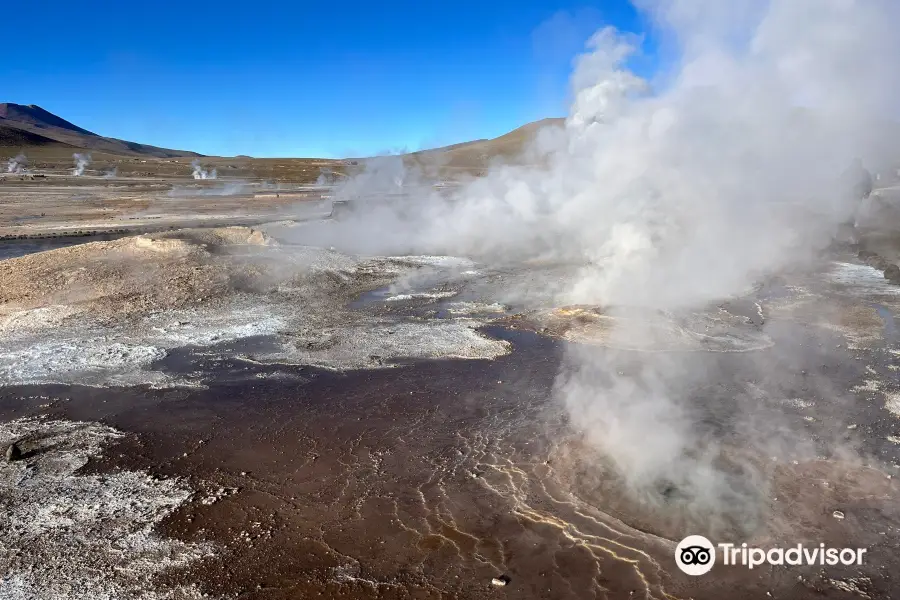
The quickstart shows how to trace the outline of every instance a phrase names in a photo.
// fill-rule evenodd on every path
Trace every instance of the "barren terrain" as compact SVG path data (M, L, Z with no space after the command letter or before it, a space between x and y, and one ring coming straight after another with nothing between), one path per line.
M894 320L900 309L900 223L892 207L898 190L883 186L884 213L794 268L767 274L741 293L687 309L658 310L638 305L568 304L556 293L586 266L577 262L358 252L332 205L343 178L366 170L357 160L210 158L155 147L118 155L95 149L83 175L72 175L73 144L96 143L109 150L122 142L63 127L68 132L44 142L29 127L3 137L12 156L28 143L28 170L0 177L0 451L0 598L489 598L893 598L900 587L900 378L900 338ZM669 417L701 440L670 470L645 482L631 477L659 443L658 428L641 435L559 391L574 380L572 355L615 368L598 374L586 394L637 399L660 391L607 388L610 377L644 373L678 401L678 413L660 415L658 407L620 406L615 416L642 424ZM706 578L687 577L674 566L675 545L688 533L765 546L803 544L868 548L864 565L718 569ZM516 155L537 130L530 125L501 137L404 157L428 185L480 173L489 163ZM196 168L216 172L216 179L193 179Z
M806 272L787 273L744 296L694 315L611 311L598 306L557 306L532 294L532 304L522 305L510 293L567 275L567 267L478 264L462 257L363 257L300 245L282 226L175 229L59 248L1 261L3 442L20 441L22 462L2 463L2 491L15 538L5 537L1 597L488 597L497 593L491 579L505 576L504 595L521 598L720 597L741 588L741 597L889 598L895 587L900 426L894 360L900 346L888 316L900 310L900 290L846 247ZM773 456L744 455L739 461L766 464L767 484L746 489L743 503L719 514L698 514L686 498L666 490L667 502L635 501L551 398L562 350L568 344L601 353L693 353L714 382L694 390L696 419L720 423L716 435L727 456L742 456L742 428L720 420L729 407L751 402L774 419L794 422L813 445ZM685 531L737 536L759 543L796 540L868 547L871 560L862 569L820 568L767 573L737 571L702 580L685 578L670 565L673 546ZM77 535L91 563L118 564L120 576L97 576L85 563L64 560ZM796 361L790 381L767 382L765 370L772 361ZM640 341L615 336L617 321L648 324ZM78 506L98 507L76 517L45 517L27 526L32 510L73 515ZM842 393L823 398L809 382L826 378ZM142 506L140 517L116 506ZM883 236L870 243L886 254ZM818 350L796 355L799 344Z

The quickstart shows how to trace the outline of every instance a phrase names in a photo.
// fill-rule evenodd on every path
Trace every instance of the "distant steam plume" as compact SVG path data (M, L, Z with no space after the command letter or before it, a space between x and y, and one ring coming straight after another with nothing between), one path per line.
M7 173L21 173L25 171L25 167L27 163L27 157L23 154L19 154L14 157L9 159L7 163Z
M337 175L332 169L326 168L322 168L318 177L317 176L316 185L323 186L327 186L334 185L337 180Z
M74 153L73 158L75 162L75 166L73 170L73 176L82 176L84 173L87 167L91 162L91 154L86 154Z
M195 180L217 179L217 172L215 168L210 171L205 170L198 159L194 159L191 164L193 171L192 175Z
M174 187L168 192L167 196L172 198L181 197L216 196L229 196L245 194L250 194L257 190L257 187L247 182L236 181L232 181L213 187L207 187L199 189L195 186L191 187L185 186Z

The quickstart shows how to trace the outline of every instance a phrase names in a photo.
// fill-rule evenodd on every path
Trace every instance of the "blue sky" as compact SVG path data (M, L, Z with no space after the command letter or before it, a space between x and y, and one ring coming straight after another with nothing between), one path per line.
M140 142L219 155L286 156L355 156L436 146L501 134L535 118L565 115L571 60L594 30L608 23L638 33L647 27L626 0L574 4L563 0L419 2L399 1L285 2L112 2L88 4L56 0L28 2L27 19L4 30L6 57L0 64L0 101L36 104L96 133Z

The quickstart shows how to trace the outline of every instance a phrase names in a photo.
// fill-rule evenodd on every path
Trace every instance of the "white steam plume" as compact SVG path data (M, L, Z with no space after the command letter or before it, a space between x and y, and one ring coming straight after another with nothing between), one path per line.
M17 174L25 172L25 166L27 163L27 157L23 154L19 154L14 157L9 159L7 163L7 173L13 173Z
M193 170L192 175L195 180L217 179L217 170L213 169L210 171L205 170L198 159L194 159L191 164Z
M91 155L89 154L74 153L73 158L75 162L75 166L73 170L73 176L82 176L84 172L87 167L91 162Z
M248 182L232 181L220 186L197 189L196 187L174 187L168 192L167 196L172 198L179 197L218 196L231 196L245 194L251 194L259 189Z
M554 227L575 239L587 264L564 296L565 301L615 306L642 306L666 311L695 310L742 292L763 277L813 257L827 244L835 226L851 218L857 200L836 176L858 155L875 164L887 158L879 153L900 151L883 137L900 87L900 75L885 57L900 51L900 44L887 28L900 16L900 5L891 2L831 0L778 0L722 4L705 0L665 0L640 3L678 43L682 59L665 90L655 95L637 95L643 84L622 66L635 42L608 29L593 37L594 52L579 59L574 78L575 100L567 124L567 147L555 153L552 168L542 180L548 195L531 182L528 193L515 192L533 206L549 197ZM642 355L638 365L630 354L570 351L556 390L577 425L624 473L631 488L647 498L665 481L686 492L698 511L728 504L741 495L717 465L721 450L698 433L688 405L693 383L709 375L690 356ZM785 441L777 423L754 424L757 449L770 455L806 450L799 433ZM653 333L630 320L611 334L623 340L645 339L652 346ZM762 372L776 373L786 367L769 363ZM509 185L504 196L507 200L516 187Z
M692 311L741 293L763 277L813 258L828 244L837 226L853 216L857 201L837 175L858 156L869 164L883 164L900 154L894 121L900 81L894 58L900 54L900 38L892 29L900 20L900 2L884 0L638 0L638 7L650 16L678 61L652 85L628 70L628 61L642 41L606 27L591 38L587 53L577 60L572 82L574 99L563 131L544 134L530 152L542 166L499 166L464 187L450 203L422 190L400 210L372 197L344 222L303 230L308 237L364 251L462 254L504 261L543 257L580 264L579 276L558 290L558 302L663 311ZM716 463L717 452L697 431L685 403L693 384L707 376L702 365L682 355L606 353L570 351L555 392L587 439L600 448L639 494L649 493L665 478L705 506L722 504L734 490ZM394 190L401 159L377 165L341 187L345 191ZM625 320L612 335L654 343L654 333L633 320ZM771 435L763 432L759 450L801 442L775 439L775 424Z

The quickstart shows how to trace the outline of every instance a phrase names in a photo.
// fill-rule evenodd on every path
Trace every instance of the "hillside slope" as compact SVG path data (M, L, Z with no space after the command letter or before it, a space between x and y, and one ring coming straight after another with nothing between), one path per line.
M22 148L51 146L70 147L70 146L44 136L33 133L17 128L0 125L0 147L5 147Z
M0 103L0 127L7 129L15 129L73 147L117 155L132 156L147 156L159 158L198 157L203 155L192 152L163 148L112 138L101 136L82 128L35 105L23 105L11 103ZM44 145L38 142L34 145Z
M466 169L482 169L489 165L491 161L498 159L513 160L521 155L542 129L550 127L563 127L565 118L546 118L541 120L529 123L498 137L490 139L483 139L412 153L407 157L414 162L426 164L436 163L442 166Z

